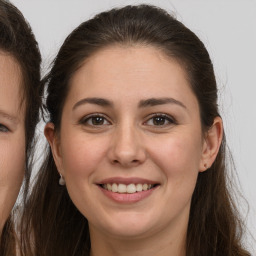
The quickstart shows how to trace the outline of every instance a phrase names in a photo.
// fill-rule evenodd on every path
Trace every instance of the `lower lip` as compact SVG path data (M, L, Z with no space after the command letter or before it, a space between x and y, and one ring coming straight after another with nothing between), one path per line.
M105 189L100 186L98 186L104 194L105 195L116 202L121 203L127 204L131 203L135 203L140 201L150 196L155 190L158 186L155 187L148 190L134 193L115 193L111 191Z

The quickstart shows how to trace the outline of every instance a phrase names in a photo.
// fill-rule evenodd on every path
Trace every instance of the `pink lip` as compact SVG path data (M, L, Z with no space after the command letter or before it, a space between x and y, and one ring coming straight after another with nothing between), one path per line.
M108 178L101 181L97 184L113 184L113 183L129 185L130 184L159 184L159 182L154 181L146 179L135 177L126 178L122 177L111 177L113 178Z
M131 194L127 193L115 193L111 191L105 189L100 186L98 186L101 191L102 191L104 195L118 203L127 204L135 203L144 199L150 196L158 187L158 186L148 190L134 193ZM124 184L123 182L122 184Z

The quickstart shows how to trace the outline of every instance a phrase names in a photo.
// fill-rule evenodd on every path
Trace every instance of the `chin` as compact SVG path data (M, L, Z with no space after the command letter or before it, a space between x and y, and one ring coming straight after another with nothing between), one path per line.
M108 235L111 236L118 238L116 239L126 240L130 240L142 238L148 236L148 227L138 227L132 226L126 227L128 226L120 228L113 227L112 231L108 229Z
M139 216L138 218L138 213L134 215L130 214L127 216L123 216L115 217L113 216L111 221L109 222L107 226L105 225L100 228L104 229L104 233L106 233L111 236L115 237L119 239L136 239L144 237L150 234L153 229L154 224L152 220L150 222L150 218L149 218L145 216Z

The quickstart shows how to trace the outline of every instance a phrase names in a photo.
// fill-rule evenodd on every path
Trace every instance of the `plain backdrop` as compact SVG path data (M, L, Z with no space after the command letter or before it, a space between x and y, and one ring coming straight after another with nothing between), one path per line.
M254 161L256 161L256 67L256 0L250 0L169 0L147 1L101 0L11 0L22 12L31 25L39 44L43 57L43 72L45 73L49 65L66 36L77 26L82 22L92 17L99 12L115 7L131 4L150 3L161 7L171 12L181 21L199 36L206 46L211 56L215 69L219 90L219 100L220 110L224 121L228 144L233 155L242 191L249 204L249 214L245 205L240 203L242 213L247 219L247 227L255 238L256 236L256 169ZM248 245L254 248L252 255L256 255L256 243L250 236L247 240ZM44 155L41 145L38 149L38 155ZM38 131L42 135L43 124ZM41 143L45 142L42 136Z

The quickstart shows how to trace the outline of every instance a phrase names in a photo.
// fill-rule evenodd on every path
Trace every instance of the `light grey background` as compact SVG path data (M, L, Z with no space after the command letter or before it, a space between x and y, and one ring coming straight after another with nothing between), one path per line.
M233 154L241 186L241 190L248 202L250 209L247 219L247 225L252 235L256 238L256 169L255 165L256 155L256 70L256 4L255 0L185 0L126 1L122 0L50 0L11 0L19 8L30 23L39 42L44 62L44 73L59 47L67 35L78 25L83 21L92 17L99 12L114 7L129 4L150 3L162 7L175 14L178 18L201 38L209 51L213 61L220 93L219 104L224 121L228 144ZM248 237L247 244L255 249L253 255L256 255L256 242ZM246 207L240 204L242 213L247 216ZM44 154L41 149L39 155ZM39 131L43 130L41 125Z

